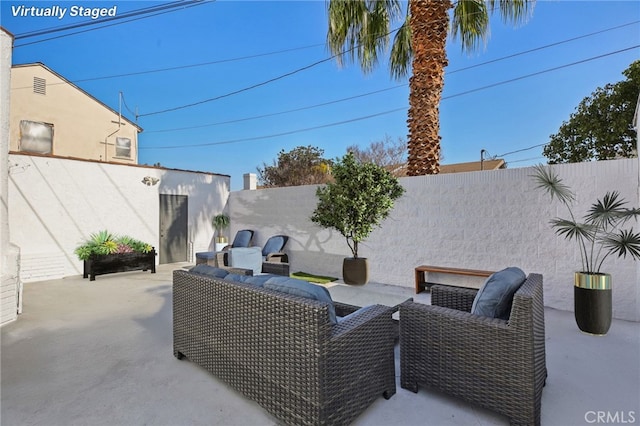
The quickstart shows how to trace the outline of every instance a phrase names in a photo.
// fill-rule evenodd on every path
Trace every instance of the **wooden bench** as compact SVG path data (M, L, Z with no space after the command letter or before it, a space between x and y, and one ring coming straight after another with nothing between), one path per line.
M429 288L436 283L427 282L425 273L431 272L434 273L449 274L478 277L488 277L496 271L490 271L447 267L424 265L422 265L415 268L415 293L417 294Z

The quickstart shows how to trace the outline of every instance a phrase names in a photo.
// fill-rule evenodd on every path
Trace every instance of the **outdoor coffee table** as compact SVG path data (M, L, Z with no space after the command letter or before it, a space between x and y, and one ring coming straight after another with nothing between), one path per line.
M376 304L387 306L394 308L395 313L398 309L399 305L407 301L413 300L413 298L402 295L398 295L369 290L360 286L352 286L341 284L335 284L330 286L326 286L330 293L333 301L360 307Z
M333 284L324 286L329 290L332 300L339 303L352 306L354 311L365 306L377 304L392 307L394 314L393 314L395 333L396 339L399 334L398 324L399 316L398 310L399 305L407 301L412 301L414 297L408 297L404 295L399 295L369 290L361 286L353 286L342 284L330 283Z

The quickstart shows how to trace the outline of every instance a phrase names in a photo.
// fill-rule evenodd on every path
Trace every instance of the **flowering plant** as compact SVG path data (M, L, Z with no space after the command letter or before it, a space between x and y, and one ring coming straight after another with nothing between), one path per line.
M103 255L125 253L149 253L153 248L151 245L127 236L117 236L105 230L91 235L89 239L76 248L74 252L80 260L88 260L93 255Z

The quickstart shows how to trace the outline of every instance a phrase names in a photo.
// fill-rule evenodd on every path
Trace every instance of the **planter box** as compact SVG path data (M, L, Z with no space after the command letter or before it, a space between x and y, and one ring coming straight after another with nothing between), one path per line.
M84 267L83 278L89 277L90 281L94 281L96 276L105 274L138 270L146 271L151 269L151 273L155 273L155 259L156 253L154 248L148 253L132 253L116 254L97 256L93 256L88 260L84 261Z

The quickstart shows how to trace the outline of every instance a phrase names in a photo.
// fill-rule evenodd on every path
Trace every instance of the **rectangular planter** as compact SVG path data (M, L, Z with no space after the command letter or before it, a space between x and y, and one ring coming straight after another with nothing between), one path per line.
M138 270L146 271L151 269L151 273L155 273L155 259L156 253L154 248L148 253L132 253L114 254L98 256L93 256L88 260L84 261L84 267L83 278L89 277L90 281L94 281L96 276L105 274Z

